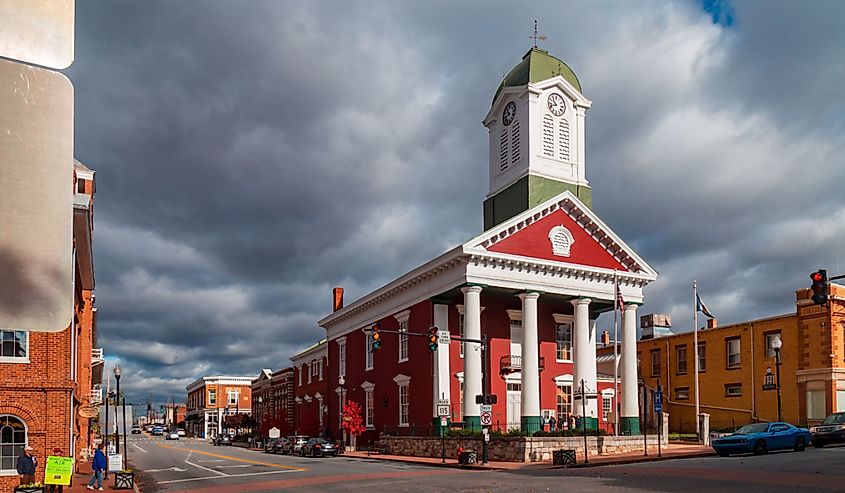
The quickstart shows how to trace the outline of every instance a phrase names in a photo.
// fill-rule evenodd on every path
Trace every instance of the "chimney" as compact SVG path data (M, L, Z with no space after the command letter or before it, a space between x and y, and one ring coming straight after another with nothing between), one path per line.
M344 291L342 287L334 287L332 293L333 291L333 313L343 308L343 295Z
M605 330L605 331L602 332L601 339L603 346L608 346L610 342L609 332Z
M706 328L709 329L713 329L717 327L717 319L713 318L712 319L708 319L707 322Z

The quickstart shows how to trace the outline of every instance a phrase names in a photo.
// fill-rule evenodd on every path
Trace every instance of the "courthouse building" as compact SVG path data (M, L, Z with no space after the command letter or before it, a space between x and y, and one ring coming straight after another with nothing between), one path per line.
M359 439L367 444L381 434L427 434L439 432L438 403L448 405L450 422L477 429L483 420L501 428L520 428L529 432L541 429L543 417L554 415L559 422L569 424L573 417L595 429L619 400L623 432L638 433L637 308L643 301L643 290L658 274L591 210L592 194L587 178L585 145L586 113L592 103L584 95L579 80L564 62L535 47L530 49L496 89L490 110L483 120L489 136L489 191L483 205L484 232L345 306L336 302L335 311L318 322L326 334L328 392L324 395L328 432L339 437L341 399L354 400L362 406L367 431ZM617 283L625 301L622 327L620 396L615 393L612 376L598 371L596 356L596 318L614 308ZM426 334L432 325L455 336L477 340L486 335L490 348L485 364L478 343L451 341L431 353L427 339L409 334ZM498 397L490 413L483 413L475 397L482 394L483 374L489 375L489 391ZM377 321L385 332L381 348L374 350L366 331ZM581 402L581 381L587 398Z
M17 457L26 445L34 446L39 463L43 465L55 447L78 459L86 460L94 437L90 420L99 413L90 408L102 402L101 382L104 362L103 351L97 344L92 238L93 230L93 209L95 189L94 171L75 160L74 165L74 188L73 210L67 213L73 215L73 245L68 245L68 251L73 251L74 284L67 289L73 289L73 313L67 313L68 326L64 331L55 333L0 330L0 491L10 491L19 483L16 467ZM43 481L43 467L39 467L36 479Z

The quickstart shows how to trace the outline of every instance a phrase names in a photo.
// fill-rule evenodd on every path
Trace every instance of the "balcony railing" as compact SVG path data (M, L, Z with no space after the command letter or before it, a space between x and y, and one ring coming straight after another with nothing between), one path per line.
M92 364L97 364L104 363L104 352L102 348L92 348L91 352Z
M97 405L101 404L103 400L102 397L102 388L96 385L90 392L89 400L91 405Z
M521 371L522 368L521 355L505 355L500 358L500 374L512 373ZM542 371L545 367L545 361L544 357L539 357L539 370Z

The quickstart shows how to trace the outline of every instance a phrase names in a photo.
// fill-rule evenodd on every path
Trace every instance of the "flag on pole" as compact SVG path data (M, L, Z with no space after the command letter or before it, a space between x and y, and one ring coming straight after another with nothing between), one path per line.
M702 313L706 316L711 319L715 318L710 312L701 300L697 293L696 294L696 301L697 305L696 309L697 311Z
M624 300L618 282L616 285L616 305L620 312L623 311L624 307Z

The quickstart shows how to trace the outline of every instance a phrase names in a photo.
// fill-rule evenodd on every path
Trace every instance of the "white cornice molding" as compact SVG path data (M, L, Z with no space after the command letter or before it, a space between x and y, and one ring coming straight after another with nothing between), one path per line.
M574 316L572 315L554 313L553 316L555 323L569 323L574 322Z
M394 382L398 385L406 385L410 382L411 378L412 377L402 374L397 374L393 379Z
M374 387L376 385L368 381L364 381L360 386L364 391L372 390Z
M327 357L327 340L323 338L319 343L300 352L290 357L290 361L297 367L297 362L313 360L317 356Z
M394 315L393 315L397 322L401 324L401 323L406 322L410 319L411 309L407 309L405 310Z
M506 311L510 320L513 321L521 321L522 319L522 310L518 310L508 309Z

